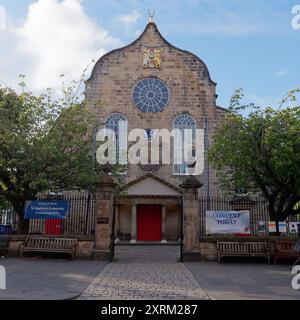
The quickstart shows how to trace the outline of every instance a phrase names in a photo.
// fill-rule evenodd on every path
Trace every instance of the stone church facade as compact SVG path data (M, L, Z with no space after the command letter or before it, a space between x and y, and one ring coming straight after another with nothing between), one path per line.
M195 55L187 51L176 48L163 38L154 22L149 22L140 37L128 46L114 50L101 57L95 65L90 78L86 83L86 100L89 107L96 113L100 123L104 126L119 131L120 137L125 134L117 127L120 119L126 122L126 134L134 128L143 128L146 135L154 129L167 129L171 131L174 127L199 129L203 129L205 133L205 149L213 142L212 137L216 127L220 122L226 111L216 105L216 83L212 81L207 67L204 62ZM215 196L221 193L216 183L215 172L209 165L205 156L204 171L198 178L203 185L191 186L187 182L191 170L188 165L176 166L172 164L146 165L128 165L126 174L123 175L125 195L116 205L114 225L116 238L122 241L159 241L163 242L178 241L182 236L182 223L184 223L183 229L187 232L186 237L193 237L193 242L197 236L197 200L199 196Z

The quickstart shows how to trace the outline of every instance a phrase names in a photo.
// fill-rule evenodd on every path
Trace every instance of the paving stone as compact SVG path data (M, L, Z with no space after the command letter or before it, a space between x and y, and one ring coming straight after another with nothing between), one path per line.
M157 300L166 299L170 300L177 299L207 299L209 298L183 263L176 262L179 255L178 247L145 247L147 246L135 247L118 247L115 254L118 258L118 262L107 265L82 294L79 299L115 299L119 300L140 299L153 299Z
M73 261L64 260L42 259L28 259L6 258L0 260L0 264L6 268L7 276L7 290L0 290L0 300L21 300L36 299L41 300L48 299L53 300L70 299L78 296L107 264L102 262L94 261L81 261L77 260Z
M291 280L292 276L290 272L290 265L284 265L251 264L247 263L203 263L187 263L185 264L192 273L209 296L217 300L230 299L266 299L270 300L279 299L291 299L300 300L300 290L294 290L291 286ZM226 279L223 283L219 280Z

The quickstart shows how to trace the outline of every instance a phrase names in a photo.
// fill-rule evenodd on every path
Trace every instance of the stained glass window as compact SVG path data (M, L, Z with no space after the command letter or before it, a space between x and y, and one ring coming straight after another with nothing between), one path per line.
M168 86L161 80L157 78L151 78L146 78L139 81L135 86L133 90L132 97L133 102L141 111L146 112L150 112L154 113L156 112L160 112L164 110L168 104L170 99L170 92Z

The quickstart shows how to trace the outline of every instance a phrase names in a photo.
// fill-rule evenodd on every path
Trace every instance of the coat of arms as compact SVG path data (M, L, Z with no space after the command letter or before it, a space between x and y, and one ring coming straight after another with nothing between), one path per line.
M156 49L150 48L144 50L144 55L143 64L144 68L157 69L161 68L160 67L160 51Z

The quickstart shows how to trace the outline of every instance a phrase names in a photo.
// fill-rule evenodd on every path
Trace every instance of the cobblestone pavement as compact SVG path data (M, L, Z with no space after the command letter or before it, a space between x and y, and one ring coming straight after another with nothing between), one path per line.
M116 253L117 261L106 266L102 272L98 275L82 294L79 299L88 300L97 300L114 299L112 300L149 299L157 300L164 299L168 300L179 299L208 299L208 297L191 273L184 264L178 262L179 252L179 248L171 246L156 247L154 246L122 246L117 248Z

